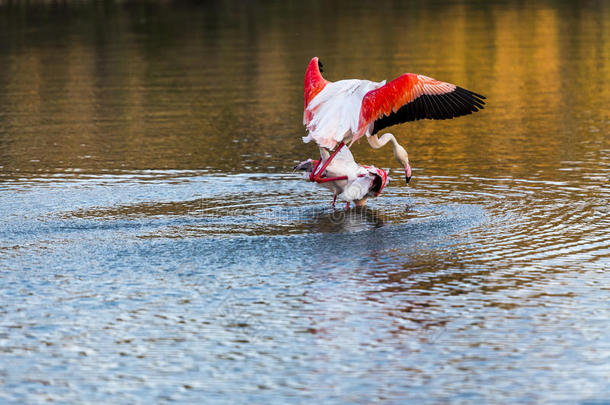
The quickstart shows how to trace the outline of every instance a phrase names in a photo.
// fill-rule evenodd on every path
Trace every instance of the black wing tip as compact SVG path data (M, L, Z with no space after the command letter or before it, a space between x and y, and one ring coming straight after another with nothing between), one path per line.
M484 99L485 101L486 97L482 95L463 88L458 86L456 86L455 90L451 93L456 93L462 95L462 96L466 96L481 104L485 104Z
M456 118L462 116L469 115L485 108L485 101L486 97L458 86L457 85L453 91L439 95L422 95L411 102L403 106L397 111L389 115L378 118L374 123L372 135L387 127L402 123L424 119L444 120Z

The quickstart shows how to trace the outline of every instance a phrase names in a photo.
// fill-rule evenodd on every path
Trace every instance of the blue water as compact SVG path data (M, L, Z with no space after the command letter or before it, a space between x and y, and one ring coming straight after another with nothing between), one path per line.
M610 217L608 212L610 168L610 9L605 2L417 2L413 3L259 2L0 2L0 216L0 403L315 403L608 403L610 396ZM352 147L357 161L389 170L391 181L382 194L359 209L330 208L332 196L291 172L294 163L317 154L315 146L302 144L302 72L312 55L323 59L328 80L356 77L384 80L409 70L453 82L488 96L485 110L460 119L437 122L427 120L390 128L408 150L414 172L408 188L389 150L371 150L366 143Z
M524 266L510 256L510 246L491 253L492 243L480 237L518 218L494 219L493 210L480 203L459 203L394 186L366 210L332 210L327 203L316 203L320 193L295 175L199 175L168 171L166 181L145 180L153 172L127 176L113 175L5 187L0 202L6 225L2 232L2 363L3 399L17 401L99 401L134 402L161 401L252 402L321 401L333 403L409 400L418 401L491 401L502 396L527 402L606 398L610 338L607 333L607 258L596 259L595 243L609 244L607 234L588 235L590 249L582 249L568 262L549 254ZM260 196L272 184L273 195Z

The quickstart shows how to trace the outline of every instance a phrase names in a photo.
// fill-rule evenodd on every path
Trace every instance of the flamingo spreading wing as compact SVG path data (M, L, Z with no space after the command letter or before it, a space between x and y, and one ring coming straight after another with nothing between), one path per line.
M378 138L375 134L382 129L397 124L422 119L448 119L469 114L485 107L484 96L459 87L453 84L439 81L423 75L407 73L387 83L356 79L331 82L324 79L321 74L322 63L315 56L310 62L305 75L304 88L304 113L303 122L309 133L303 138L304 142L315 141L320 147L332 150L348 142L352 143L365 135L370 145L375 148L379 148L391 141L396 159L404 166L407 183L412 175L406 151L396 141L393 135L385 134Z

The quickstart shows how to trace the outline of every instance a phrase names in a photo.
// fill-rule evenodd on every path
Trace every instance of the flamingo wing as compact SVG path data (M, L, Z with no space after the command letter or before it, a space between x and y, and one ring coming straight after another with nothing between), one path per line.
M322 77L321 73L322 63L315 57L311 59L305 74L304 85L304 108L306 109L308 105L315 96L323 90L323 89L329 82Z
M361 107L364 96L372 90L384 86L385 82L377 83L365 80L351 79L349 80L341 80L327 84L308 104L304 112L304 121L308 134L303 138L303 142L315 141L319 146L330 149L334 149L336 145L344 140L346 136L357 132Z
M374 90L368 92L362 100L358 128L354 140L359 138L365 134L372 135L384 128L397 124L426 118L431 119L449 119L469 114L483 108L485 97L450 83L443 82L421 75L407 73Z

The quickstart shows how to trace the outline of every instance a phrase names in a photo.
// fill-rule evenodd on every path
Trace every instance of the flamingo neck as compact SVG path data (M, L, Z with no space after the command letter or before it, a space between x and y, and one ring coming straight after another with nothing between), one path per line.
M378 149L384 146L389 142L391 143L395 159L402 165L408 164L408 155L405 149L398 143L392 133L386 133L379 137L376 135L372 135L367 138L369 145L375 149Z
M393 134L389 133L385 133L380 137L374 135L367 137L368 142L373 149L378 149L384 146L389 142L391 142L392 147L395 154L398 146L400 146L393 135Z

